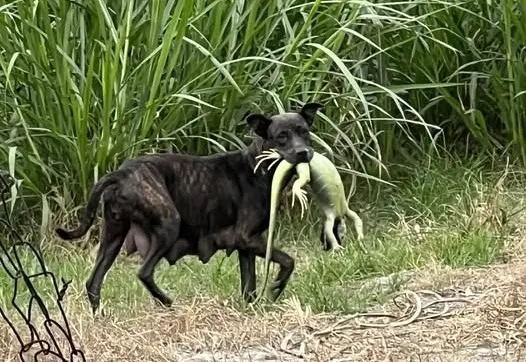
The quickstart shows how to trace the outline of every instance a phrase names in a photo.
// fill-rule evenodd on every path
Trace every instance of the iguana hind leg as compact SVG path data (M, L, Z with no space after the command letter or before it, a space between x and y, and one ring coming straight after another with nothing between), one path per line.
M357 235L357 239L359 247L361 248L364 253L367 253L367 249L363 243L364 234L363 233L363 224L361 218L353 211L349 208L347 208L346 215L348 217L352 219Z
M335 221L335 219L334 215L330 214L326 216L326 218L324 222L323 230L325 234L326 239L329 243L331 247L332 250L335 251L343 249L343 248L338 242L333 232L334 225Z
M345 222L345 218L336 218L335 223L333 228L333 232L336 237L339 244L342 244L342 240L345 238L347 230Z

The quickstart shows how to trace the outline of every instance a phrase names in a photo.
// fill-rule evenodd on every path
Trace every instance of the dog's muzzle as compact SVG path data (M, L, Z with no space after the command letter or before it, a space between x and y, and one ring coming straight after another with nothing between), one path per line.
M297 163L311 162L310 161L313 156L313 149L309 147L304 147L306 148L301 149L296 152L296 157Z

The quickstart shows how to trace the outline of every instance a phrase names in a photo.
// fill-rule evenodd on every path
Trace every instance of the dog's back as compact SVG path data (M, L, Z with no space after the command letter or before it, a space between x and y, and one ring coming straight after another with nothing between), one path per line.
M192 230L199 230L204 234L211 233L235 223L239 214L248 203L254 208L262 207L262 215L267 204L267 183L254 175L249 161L241 150L227 153L205 156L196 156L181 154L154 154L141 156L123 163L121 169L129 169L127 179L121 181L121 187L139 187L144 189L144 195L146 199L157 187L161 187L170 193L170 199L164 202L173 202L180 214L182 223L181 236L192 238L193 234ZM136 208L133 201L129 203ZM183 230L188 229L188 234Z

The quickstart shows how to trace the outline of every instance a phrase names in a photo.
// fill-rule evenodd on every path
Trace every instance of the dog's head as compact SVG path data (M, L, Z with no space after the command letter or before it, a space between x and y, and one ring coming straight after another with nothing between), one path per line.
M307 103L297 112L291 112L275 115L268 117L261 114L252 114L247 117L247 123L255 132L259 136L263 138L262 150L267 150L273 148L277 150L284 159L293 164L308 162L312 159L314 151L311 145L310 129L317 111L323 106L316 103Z

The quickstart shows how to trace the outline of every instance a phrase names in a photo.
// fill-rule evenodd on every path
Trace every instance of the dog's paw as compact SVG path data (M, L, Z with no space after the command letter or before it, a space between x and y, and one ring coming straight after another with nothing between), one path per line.
M161 299L154 298L154 303L159 307L163 309L168 309L172 307L173 302L171 298L164 296L162 297L159 298Z
M277 300L281 294L283 289L282 284L279 282L273 282L270 286L267 296L268 300L273 302Z

